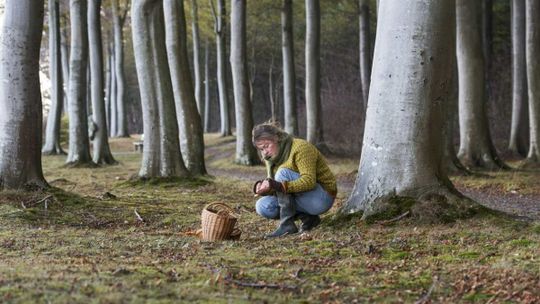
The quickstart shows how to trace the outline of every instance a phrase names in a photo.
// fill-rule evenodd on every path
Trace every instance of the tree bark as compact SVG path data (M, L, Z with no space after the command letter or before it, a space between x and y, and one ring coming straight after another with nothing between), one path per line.
M187 46L187 39L185 15L183 0L164 0L164 9L166 28L166 46L175 103L180 136L180 145L186 167L192 175L203 175L207 174L204 159L204 140L201 119L197 107L189 65Z
M320 91L320 7L319 0L305 0L306 10L306 44L305 48L306 66L306 87L305 91L306 97L307 139L310 143L318 145L323 143L322 119Z
M115 61L116 91L117 121L114 136L119 137L130 137L127 128L127 116L125 94L125 82L124 63L123 40L123 25L124 21L122 20L118 6L118 0L112 0L113 16L113 22Z
M454 53L453 44L454 8L452 0L429 0L425 1L405 0L398 3L382 0L380 8L380 19L376 39L373 72L362 154L357 179L351 196L341 211L350 212L363 211L363 219L392 216L396 213L401 214L408 208L413 216L428 220L430 215L442 217L453 215L468 215L470 201L464 199L453 187L441 165L443 154L443 139L444 104L451 88L452 57ZM402 202L413 199L412 207Z
M37 0L5 0L4 19L1 30L0 42L2 46L0 50L0 110L0 189L28 189L43 188L49 186L43 177L41 160L42 126L42 107L39 77L39 66L40 46L43 24L44 2Z
M209 46L208 42L206 42L205 49L205 77L204 88L205 94L204 111L202 111L204 114L204 132L209 132L210 128L210 102L211 98L210 93L210 74L209 69L210 71L209 62Z
M90 149L88 133L87 98L87 75L88 39L86 14L87 14L87 0L70 0L71 40L69 86L69 151L66 163L71 166L89 165L93 165L90 153Z
M116 136L118 123L117 122L118 113L117 112L117 89L116 64L116 58L114 46L114 43L113 43L111 59L111 66L113 67L111 70L111 97L109 106L110 116L110 128L109 132L111 138Z
M364 109L366 109L368 100L371 72L371 54L370 31L370 15L369 0L359 0L359 38L360 46L359 44L360 53L359 51L360 75L363 101Z
M143 111L144 147L143 158L139 174L141 178L162 177L184 177L189 175L181 156L178 133L178 128L168 68L164 38L163 8L160 0L139 0L133 2L131 9L132 28L134 52Z
M527 77L525 47L525 0L513 0L512 3L511 33L512 37L512 111L511 130L509 144L509 150L513 153L524 157L527 156L527 148L529 139L527 99Z
M533 165L538 166L540 163L540 77L540 71L538 68L540 64L540 20L537 19L540 14L540 1L536 0L526 0L526 60L528 88L529 112L530 136L529 151L525 162L527 166Z
M94 137L93 144L93 161L98 164L114 164L118 163L114 159L109 146L104 97L103 57L101 26L100 16L101 6L101 0L93 0L89 2L88 11L89 52L91 74L91 96L93 111L93 120L97 126L97 130Z
M69 111L68 107L69 101L68 103L69 81L69 62L68 45L67 34L65 28L61 32L61 48L60 55L61 53L62 75L63 86L64 104L63 111L68 114Z
M253 165L258 163L258 158L257 153L251 141L251 132L253 128L253 118L251 101L249 94L250 90L249 86L247 65L246 48L246 0L231 0L231 48L230 61L232 69L236 119L236 153L235 162L244 165Z
M292 135L299 135L297 116L296 85L296 79L294 55L293 21L293 7L292 0L283 0L283 5L281 13L282 39L283 90L284 104L284 127L286 132Z
M106 119L109 132L109 137L110 135L111 117L111 84L112 76L111 78L112 66L112 48L111 43L109 43L107 55L106 81L105 89L106 95L105 99L106 101L105 105L106 113Z
M42 149L42 153L48 155L65 154L60 144L60 133L63 99L62 70L60 36L59 4L58 0L48 0L49 20L49 50L51 89L51 104L48 115L45 136L45 143Z
M202 97L202 85L201 78L200 55L200 41L199 30L198 11L198 7L197 0L191 0L192 12L192 30L193 52L193 62L194 78L195 98L200 117L204 117L204 101Z
M486 93L484 69L485 65L482 50L481 1L456 0L457 22L457 54L459 78L459 104L460 146L458 157L464 165L470 168L481 168L493 170L507 167L499 158L491 140L486 110Z
M226 9L224 0L217 0L217 13L213 11L215 22L214 30L216 34L217 70L217 81L219 93L220 110L221 126L220 130L221 136L228 136L232 135L230 123L229 104L227 81L226 50L226 35L225 31L226 17ZM213 0L210 0L212 5L213 9Z

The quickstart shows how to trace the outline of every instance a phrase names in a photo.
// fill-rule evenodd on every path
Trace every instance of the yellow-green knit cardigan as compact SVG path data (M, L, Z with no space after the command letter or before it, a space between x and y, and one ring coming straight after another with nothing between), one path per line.
M322 155L315 146L302 139L294 138L288 159L278 167L273 168L273 175L280 168L287 168L300 174L300 178L296 180L287 182L283 182L287 193L305 192L314 189L317 182L331 195L335 197L337 193L337 188L335 176L331 171Z

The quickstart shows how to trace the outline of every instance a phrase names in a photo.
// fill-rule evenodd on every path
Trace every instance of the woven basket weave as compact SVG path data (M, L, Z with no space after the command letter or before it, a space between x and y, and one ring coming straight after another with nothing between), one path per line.
M229 239L234 229L234 227L237 221L237 217L234 213L234 210L226 204L219 202L214 202L206 205L202 212L201 218L202 222L202 234L201 239L204 241L212 241Z

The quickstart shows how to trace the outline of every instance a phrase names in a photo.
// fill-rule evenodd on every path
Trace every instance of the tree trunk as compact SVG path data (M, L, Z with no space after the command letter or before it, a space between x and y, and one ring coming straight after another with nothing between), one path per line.
M296 80L294 54L293 21L293 7L292 0L283 0L283 5L281 13L282 39L282 57L283 73L284 123L285 131L292 135L299 135L297 116L296 85Z
M86 78L87 74L88 40L86 19L87 9L87 1L83 0L70 0L71 40L69 86L69 151L66 163L71 166L88 165L93 165L90 153L90 147L88 133L88 121L86 101L87 87L87 82Z
M63 101L62 69L61 62L60 33L59 2L56 0L48 0L49 18L49 52L50 64L51 94L51 105L48 115L45 136L45 143L42 149L42 153L48 155L65 154L60 145L60 131Z
M444 104L451 88L452 57L454 53L453 43L454 9L453 0L429 0L425 1L405 0L398 3L382 0L380 8L380 19L376 39L373 72L362 154L357 178L352 194L342 211L349 212L363 211L363 219L400 215L409 210L415 218L430 220L430 214L447 220L446 216L467 215L469 201L465 200L453 187L441 165L443 154L443 138ZM415 201L412 207L406 203Z
M540 71L538 68L540 64L540 21L538 17L540 14L540 1L534 0L526 0L526 60L528 88L529 112L530 136L529 152L525 161L527 166L533 165L538 166L540 163L540 77Z
M512 26L511 28L512 42L512 115L511 130L509 144L509 150L513 153L525 157L527 154L527 147L529 138L527 100L527 76L525 52L525 0L512 0Z
M249 87L246 51L246 0L231 0L231 48L230 61L232 70L236 120L236 153L235 162L244 165L253 165L258 163L258 158L257 153L251 141L251 132L253 128L253 120L252 107L249 92Z
M157 177L187 176L188 172L182 159L180 149L176 113L166 58L166 53L164 39L163 9L160 1L152 0L140 0L133 3L131 8L132 28L134 52L143 111L144 147L143 158L139 175L144 178Z
M91 74L91 96L93 111L93 120L97 126L97 130L94 137L93 144L93 161L98 164L114 164L118 163L114 159L109 147L105 108L104 96L103 59L102 40L100 14L101 8L101 0L94 0L89 2L88 11L89 52Z
M110 129L109 131L110 137L115 137L117 132L117 125L118 127L117 118L118 117L117 110L117 86L116 61L115 50L113 45L111 59L111 67L112 65L111 74L111 92L110 109L109 107L110 115Z
M112 66L111 64L112 60L112 56L111 54L112 50L111 43L109 43L107 55L107 59L106 80L106 89L105 87L106 96L105 98L106 102L105 106L106 112L106 119L109 132L110 137L111 113L110 109L111 105L111 78L112 80L111 74Z
M63 88L64 102L64 112L67 113L69 112L68 106L69 102L68 103L69 81L69 60L68 47L67 34L65 28L61 32L61 48L60 55L61 53L62 75Z
M192 175L203 175L207 174L204 160L204 140L201 119L197 107L189 65L187 46L187 39L185 15L183 0L164 0L164 9L166 28L166 39L167 57L169 62L170 72L175 103L180 136L180 144L185 164Z
M115 61L116 91L117 120L116 128L114 136L119 137L130 137L127 128L127 116L125 94L124 56L123 49L123 24L118 7L118 0L112 0L113 16L113 22Z
M359 0L359 38L360 46L359 44L360 53L359 51L360 75L364 109L366 109L368 100L371 72L371 64L372 66L371 57L370 32L370 27L369 23L370 15L369 0Z
M493 29L492 23L493 17L493 0L482 0L482 43L485 62L486 71L489 75L490 70L492 61Z
M457 11L457 54L459 78L459 119L461 140L458 156L464 165L471 168L475 167L489 169L495 169L506 168L505 164L498 157L491 140L486 111L486 93L484 67L484 59L482 51L481 1L456 0Z
M220 131L222 136L227 136L232 135L230 123L229 105L227 83L226 48L226 35L225 31L226 15L226 10L224 0L218 0L217 3L218 14L214 13L215 21L215 26L217 53L217 81L219 93L220 109L221 127ZM211 0L212 5L213 7L213 0Z
M0 69L0 120L0 189L28 189L43 188L48 186L43 176L40 153L42 140L42 107L40 90L39 73L40 42L42 37L44 1L32 0L6 0L4 8L4 21L1 28Z
M204 111L202 111L204 116L204 132L209 132L210 128L210 102L211 98L210 93L210 84L209 61L209 46L208 42L206 42L205 49L205 79L204 86L205 94Z
M305 0L306 10L306 44L305 48L306 66L306 87L305 91L306 99L307 140L313 144L319 144L323 143L322 119L320 91L320 7L319 0Z
M200 49L199 24L198 19L198 7L197 0L191 0L192 10L192 31L193 53L193 60L194 78L195 98L200 117L204 117L204 101L202 97L202 87L201 76L200 57L199 53Z

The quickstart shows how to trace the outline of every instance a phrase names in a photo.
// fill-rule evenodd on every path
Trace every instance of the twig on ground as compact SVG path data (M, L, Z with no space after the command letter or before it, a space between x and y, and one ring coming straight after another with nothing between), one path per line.
M297 286L291 285L272 284L258 283L243 282L239 280L233 279L229 277L225 277L224 280L233 284L244 287L260 288L279 289L283 290L281 289L297 290L298 288Z
M144 222L144 220L137 211L135 208L134 211L136 217L138 221L143 222Z
M429 299L430 296L435 288L435 287L439 280L437 276L435 276L434 275L432 284L426 293L419 299L414 303L417 304L421 304L426 303Z
M395 222L400 220L408 215L409 215L410 211L409 210L404 213L392 219L376 222L379 224L385 225L391 223Z
M54 197L53 195L49 195L39 200L34 202L31 200L25 203L21 201L21 205L23 209L28 209L26 208L31 207L39 204L43 202L44 202L44 206L46 210L48 207L48 201L49 203L50 199L54 199Z

